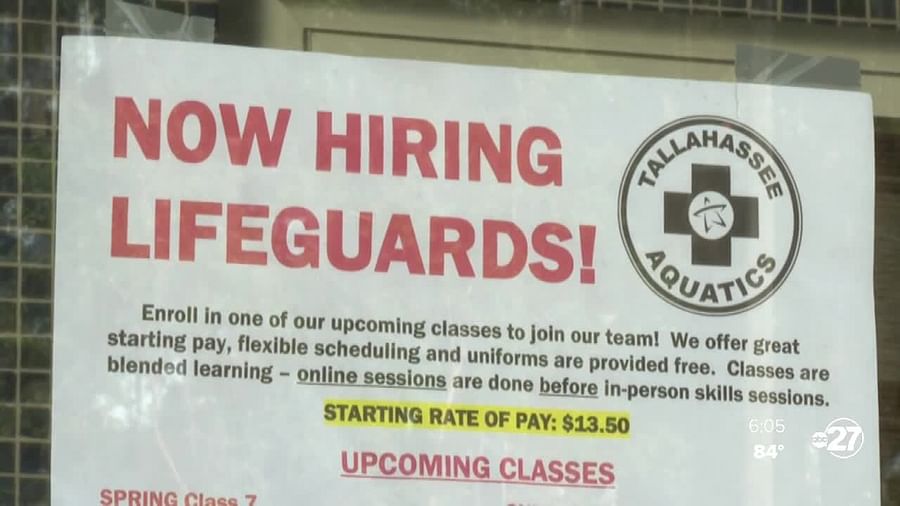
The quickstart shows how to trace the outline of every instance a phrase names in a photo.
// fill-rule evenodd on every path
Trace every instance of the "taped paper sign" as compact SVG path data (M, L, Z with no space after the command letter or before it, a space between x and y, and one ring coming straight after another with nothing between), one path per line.
M347 57L116 38L65 38L62 57L54 362L53 502L60 505L493 504L578 505L879 504L872 279L873 199L872 111L869 97L859 93L734 84L586 75Z

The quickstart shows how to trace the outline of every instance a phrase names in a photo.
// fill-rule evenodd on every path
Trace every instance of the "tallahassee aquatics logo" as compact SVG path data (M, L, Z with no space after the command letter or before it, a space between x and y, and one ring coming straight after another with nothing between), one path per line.
M642 143L630 161L622 181L619 197L619 220L620 232L632 264L648 287L669 303L688 311L708 315L730 315L748 310L763 302L779 288L791 271L800 246L802 225L800 198L786 162L772 145L748 126L727 118L710 116L693 116L680 119L661 127Z

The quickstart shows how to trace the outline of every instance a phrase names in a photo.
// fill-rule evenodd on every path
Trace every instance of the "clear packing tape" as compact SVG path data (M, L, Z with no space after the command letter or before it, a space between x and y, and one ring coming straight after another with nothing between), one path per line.
M121 0L107 0L106 9L106 31L108 36L120 36L210 43L214 41L215 31L215 20L198 16L189 16L159 9L136 5L127 3Z
M738 82L744 82L790 86L836 89L858 91L861 87L861 79L860 62L851 59L832 57L810 56L754 46L741 44L736 46L735 69L735 77Z

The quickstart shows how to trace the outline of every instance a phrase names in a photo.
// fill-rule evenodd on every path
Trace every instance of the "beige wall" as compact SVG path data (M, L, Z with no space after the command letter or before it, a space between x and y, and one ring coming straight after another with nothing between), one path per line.
M900 35L896 31L815 25L797 22L772 22L734 18L601 10L591 7L564 7L558 2L536 3L512 0L487 7L484 2L457 0L421 2L400 0L318 1L312 0L232 0L224 5L221 27L227 41L233 32L234 42L272 47L311 50L363 56L392 57L599 73L734 81L734 45L744 43L817 56L835 56L855 59L861 63L863 90L873 94L877 116L900 117Z

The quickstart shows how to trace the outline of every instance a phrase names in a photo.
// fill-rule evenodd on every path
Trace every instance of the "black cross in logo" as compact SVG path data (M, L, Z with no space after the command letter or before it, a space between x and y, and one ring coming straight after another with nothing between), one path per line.
M664 232L668 234L691 235L691 265L720 266L731 266L731 239L735 237L742 238L759 238L758 198L731 195L730 170L728 166L692 164L692 187L690 193L664 192ZM707 239L697 234L691 226L689 212L690 204L697 195L706 191L713 191L719 193L731 204L734 216L733 224L729 232L719 239ZM725 225L720 216L712 215L710 219L711 226Z

